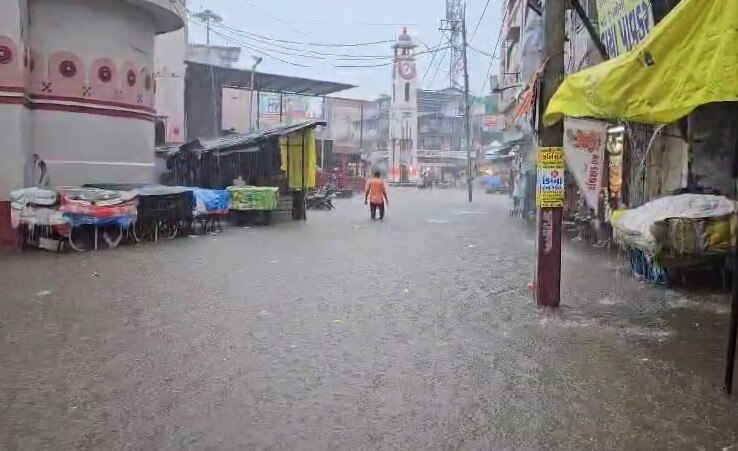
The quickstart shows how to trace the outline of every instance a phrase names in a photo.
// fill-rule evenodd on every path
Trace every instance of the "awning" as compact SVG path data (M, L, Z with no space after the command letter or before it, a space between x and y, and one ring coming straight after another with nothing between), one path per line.
M259 72L255 72L253 82L257 89L263 91L281 92L311 96L323 96L356 87L355 85L341 83ZM249 89L252 85L252 72L248 70L204 64L187 60L187 76L195 80L213 80L214 85L242 89Z
M305 129L313 129L318 126L325 126L327 122L315 120L308 120L297 123L285 125L266 130L259 130L245 134L235 133L225 136L211 139L199 138L184 144L179 148L179 152L218 152L222 155L235 152L244 153L257 152L259 144L270 139L287 136Z
M625 54L567 77L554 95L544 115L544 124L551 125L561 120L564 116L627 120L648 123L667 123L680 119L701 105L713 102L738 101L736 78L738 69L738 0L682 0L651 32L646 39Z

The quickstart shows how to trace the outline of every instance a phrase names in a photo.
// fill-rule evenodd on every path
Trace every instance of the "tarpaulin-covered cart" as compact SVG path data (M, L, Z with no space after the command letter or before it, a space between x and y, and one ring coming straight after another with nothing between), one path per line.
M202 232L211 231L218 231L222 230L221 219L225 218L229 212L229 205L231 197L230 193L226 190L212 190L200 188L192 188L195 200L194 220L200 224Z
M261 217L266 223L270 223L273 218L273 212L276 211L279 203L279 189L275 187L241 186L230 186L227 190L230 195L230 200L229 209L232 216L240 223L244 220L256 216Z
M91 184L85 186L104 189L128 192L137 199L137 219L133 235L136 241L156 241L160 238L171 239L175 238L181 231L187 234L192 229L193 213L195 206L195 199L191 188L171 186L140 184Z
M650 282L666 285L680 282L691 272L711 271L724 277L725 259L730 254L736 234L735 207L734 202L722 196L695 194L682 194L660 198L632 210L622 210L614 212L612 218L614 241L628 252L632 272Z
M17 190L11 192L11 227L18 231L23 246L41 247L53 250L61 250L68 239L70 234L70 225L61 212L59 202L59 194L55 189L31 187Z
M107 190L95 188L73 188L65 187L59 189L61 204L60 209L65 220L69 223L70 231L68 241L71 248L77 251L96 250L102 245L111 248L117 246L136 223L137 217L137 201L135 193L125 191Z

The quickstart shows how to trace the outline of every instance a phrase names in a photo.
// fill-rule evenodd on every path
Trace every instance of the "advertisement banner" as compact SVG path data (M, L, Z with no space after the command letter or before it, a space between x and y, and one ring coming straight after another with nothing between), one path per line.
M654 24L650 0L597 0L597 13L600 29L600 36L608 52L611 57L617 56L630 50L647 36Z
M330 138L334 141L335 146L355 149L359 150L361 146L360 122L362 117L362 101L351 101L344 99L326 98L326 118Z
M563 149L559 147L543 147L538 150L537 167L537 172L538 178L536 196L537 203L540 207L547 208L553 208L562 207L565 198L564 181L565 162Z
M485 114L482 118L482 126L484 131L489 132L501 132L504 127L504 116L497 114Z
M597 214L599 203L599 195L601 191L603 174L604 156L607 135L607 123L578 119L566 118L564 122L564 151L567 165L574 178L587 205Z
M297 95L284 94L282 103L283 123L288 124L299 122L310 119L315 119L319 120L324 118L323 109L324 98L320 97L316 97Z
M280 93L270 92L259 92L259 104L258 124L260 130L270 129L280 125L280 121L281 97Z

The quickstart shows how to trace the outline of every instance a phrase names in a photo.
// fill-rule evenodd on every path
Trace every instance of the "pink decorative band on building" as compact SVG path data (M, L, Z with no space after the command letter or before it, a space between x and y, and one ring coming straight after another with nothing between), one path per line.
M6 95L0 94L0 105L5 104L22 105L33 110L42 110L53 111L88 114L153 121L156 119L153 109L147 108L141 108L139 111L126 105L121 105L104 101L90 102L85 99L78 99L68 98L63 101L68 102L79 102L74 104L66 103L54 103L60 100L51 96L46 101L35 96L28 97L24 95ZM114 107L116 108L103 108L106 106ZM0 87L0 91L4 90Z

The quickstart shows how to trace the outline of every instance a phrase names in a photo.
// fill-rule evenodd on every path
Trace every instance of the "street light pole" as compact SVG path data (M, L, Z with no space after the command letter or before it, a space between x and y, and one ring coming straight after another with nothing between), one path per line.
M218 23L222 22L222 18L211 10L209 8L198 13L195 13L194 16L201 21L205 22L206 26L206 43L209 47L210 43L211 22Z
M254 128L253 123L253 117L254 95L255 73L256 69L261 62L263 58L255 56L252 56L254 63L251 70L250 89L249 114L248 118L249 126L249 131L253 131Z

